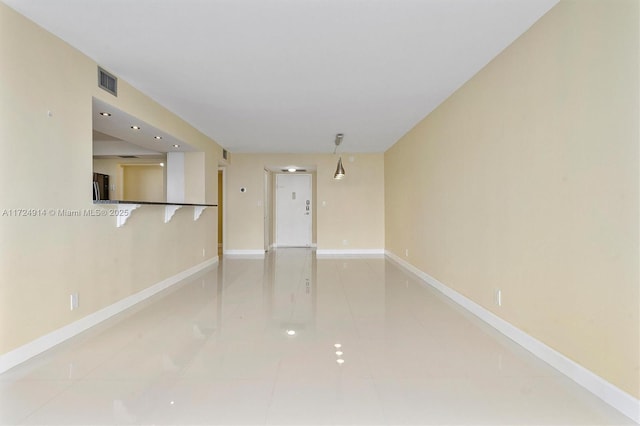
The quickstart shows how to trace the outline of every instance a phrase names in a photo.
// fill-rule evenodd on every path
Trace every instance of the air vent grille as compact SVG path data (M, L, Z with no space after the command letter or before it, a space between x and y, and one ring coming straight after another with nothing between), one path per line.
M117 97L117 78L100 67L98 67L98 86L108 92Z
M229 154L227 150L225 149L223 149L222 154L224 160L228 160L229 158Z
M118 157L126 159L127 158L139 158L138 156L130 155L121 155Z

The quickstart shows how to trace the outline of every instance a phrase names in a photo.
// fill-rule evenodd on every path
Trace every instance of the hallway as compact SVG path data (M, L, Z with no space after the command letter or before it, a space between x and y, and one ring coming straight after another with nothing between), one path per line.
M0 424L341 424L577 425L634 424L627 418L390 261L382 258L319 258L309 249L282 249L271 251L265 259L223 258L218 266L175 286L139 306L0 376Z

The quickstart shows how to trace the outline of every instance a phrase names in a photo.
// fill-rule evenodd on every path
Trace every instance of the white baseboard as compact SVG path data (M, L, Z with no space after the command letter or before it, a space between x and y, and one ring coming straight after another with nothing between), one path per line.
M265 251L263 250L225 250L222 255L231 256L245 257L260 258L264 258L265 256Z
M637 423L640 423L640 400L625 392L606 380L538 340L524 332L498 316L437 280L389 251L384 251L387 257L451 299L529 351L533 354L573 380L580 385Z
M344 250L322 249L318 249L316 252L316 258L335 258L344 257L365 258L380 257L384 257L385 253L385 249L356 249Z
M317 247L317 244L315 243L310 244L309 246L299 246L283 245L279 245L276 243L272 244L271 244L269 248L271 249L284 248L311 248L313 249Z
M73 337L160 292L178 283L194 274L218 263L217 256L170 277L126 298L86 316L74 322L47 334L0 356L0 374L32 358Z

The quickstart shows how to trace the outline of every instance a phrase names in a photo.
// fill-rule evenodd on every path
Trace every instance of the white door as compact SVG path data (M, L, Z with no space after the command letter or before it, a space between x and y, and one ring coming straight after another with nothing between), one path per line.
M312 208L311 204L312 196L312 176L309 174L278 174L276 177L276 243L278 247L307 247L311 246L312 241Z

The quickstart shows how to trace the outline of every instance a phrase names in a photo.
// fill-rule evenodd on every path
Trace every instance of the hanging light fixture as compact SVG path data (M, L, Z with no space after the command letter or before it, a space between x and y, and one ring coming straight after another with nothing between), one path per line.
M341 157L340 157L338 162L336 171L334 175L334 179L338 180L343 179L345 175L345 171L342 164Z
M339 160L337 166L336 171L334 175L334 179L339 180L344 178L345 176L345 172L344 168L342 164L341 157L339 157ZM338 147L341 143L343 138L343 134L340 133L336 135L335 143L334 154L336 154Z

